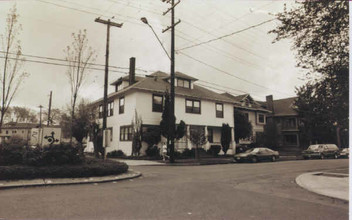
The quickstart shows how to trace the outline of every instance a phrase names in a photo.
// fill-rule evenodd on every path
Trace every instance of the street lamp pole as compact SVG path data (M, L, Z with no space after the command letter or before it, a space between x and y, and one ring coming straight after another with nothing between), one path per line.
M170 60L170 102L169 129L169 133L167 142L168 142L170 157L170 162L173 163L174 161L174 143L175 137L174 139L175 131L175 26L181 22L179 19L175 24L174 14L175 15L174 9L176 5L180 3L180 0L176 3L174 3L174 0L162 0L162 1L167 3L171 3L171 7L165 12L162 14L165 15L170 11L171 11L171 26L169 26L161 32L163 33L170 29L171 29L171 55L168 54L162 43L152 27L148 22L146 18L144 17L141 18L141 21L149 26L158 40L163 49L169 58Z

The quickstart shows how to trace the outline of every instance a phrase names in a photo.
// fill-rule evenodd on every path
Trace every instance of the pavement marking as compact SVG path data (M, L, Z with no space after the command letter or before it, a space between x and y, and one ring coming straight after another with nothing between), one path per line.
M192 213L190 212L187 213L188 215L192 215Z

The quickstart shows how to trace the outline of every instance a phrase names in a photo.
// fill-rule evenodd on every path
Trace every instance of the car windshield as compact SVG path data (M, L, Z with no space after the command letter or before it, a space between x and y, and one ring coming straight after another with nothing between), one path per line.
M259 148L253 148L248 150L244 153L251 153L251 152L255 153L259 152Z
M308 150L317 150L322 146L316 145L313 145L309 146Z

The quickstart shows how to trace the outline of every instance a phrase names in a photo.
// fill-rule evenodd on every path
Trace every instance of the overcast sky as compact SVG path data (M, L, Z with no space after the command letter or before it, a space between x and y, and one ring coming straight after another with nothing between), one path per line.
M72 42L71 33L83 29L87 29L90 46L96 50L97 64L105 64L106 26L93 21L99 16L103 19L114 17L113 21L124 24L122 28L112 27L110 39L110 65L120 67L118 72L109 72L109 83L128 73L129 57L136 57L137 74L148 74L158 70L170 73L170 62L150 28L139 20L146 16L166 48L170 52L170 32L162 33L162 29L170 25L170 14L161 15L170 6L158 0L68 0L6 1L0 0L0 32L4 34L6 15L15 2L20 16L19 21L23 27L20 37L24 55L32 55L53 58L64 59L63 49ZM265 96L272 94L275 99L295 96L295 87L303 84L304 71L295 66L294 51L291 50L291 42L287 40L272 44L275 35L267 33L280 23L275 20L254 28L208 43L179 51L176 55L176 70L199 79L199 83L222 92L226 91L236 95L250 93L255 100L265 100ZM183 0L175 7L176 18L182 21L176 27L176 50L232 33L274 18L271 14L283 11L284 1L192 0ZM65 73L67 67L54 65L35 63L27 61L23 70L29 74L12 104L36 109L40 104L47 108L50 90L53 90L53 107L62 108L70 102L70 85ZM97 67L103 70L91 70L79 97L93 101L103 96L103 83L104 67ZM27 60L33 60L65 64L64 62L54 61L40 58L26 57ZM289 7L294 5L294 1L287 1Z

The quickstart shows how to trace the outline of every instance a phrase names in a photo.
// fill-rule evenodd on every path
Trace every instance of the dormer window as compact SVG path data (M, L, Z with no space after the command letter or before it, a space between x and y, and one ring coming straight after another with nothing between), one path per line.
M188 80L177 78L177 86L180 87L186 88L190 88L190 83L191 85L190 80Z

